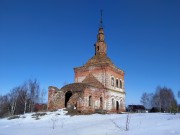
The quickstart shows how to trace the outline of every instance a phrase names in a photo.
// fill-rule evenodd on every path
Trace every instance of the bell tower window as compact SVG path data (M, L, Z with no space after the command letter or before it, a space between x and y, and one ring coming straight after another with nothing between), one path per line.
M122 81L120 79L120 87L122 90Z
M99 51L99 46L97 46L97 51Z
M114 77L111 77L111 86L114 86Z
M119 85L119 82L117 78L116 80L116 85L117 89Z

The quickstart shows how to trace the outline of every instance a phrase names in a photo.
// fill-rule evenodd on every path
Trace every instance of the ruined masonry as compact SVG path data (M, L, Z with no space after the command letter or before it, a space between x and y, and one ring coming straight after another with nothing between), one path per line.
M49 87L48 96L48 110L52 110L64 108L75 109L79 112L84 113L93 113L101 111L104 111L108 113L119 113L125 111L125 100L124 77L124 71L120 69L115 66L107 55L107 46L105 42L105 38L103 29L102 24L99 29L97 37L97 41L95 45L95 54L92 58L88 60L86 64L80 67L74 68L75 78L75 82L64 86L60 89L52 86Z

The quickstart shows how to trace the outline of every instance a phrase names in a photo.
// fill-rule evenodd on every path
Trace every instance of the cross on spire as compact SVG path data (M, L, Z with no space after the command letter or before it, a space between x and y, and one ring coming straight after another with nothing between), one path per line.
M101 14L100 23L100 28L102 28L102 22L103 24L102 15L103 10L101 8L100 12L101 10Z

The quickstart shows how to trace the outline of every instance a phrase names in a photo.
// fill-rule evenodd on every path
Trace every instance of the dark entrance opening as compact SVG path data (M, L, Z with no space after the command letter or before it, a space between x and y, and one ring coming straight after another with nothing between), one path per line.
M89 96L89 106L93 105L92 104L92 96Z
M65 107L67 107L67 103L72 95L72 93L73 92L69 91L67 93L66 91L65 98Z
M116 101L116 110L119 111L119 103L120 102Z
M101 96L100 98L100 109L104 108L103 107L103 100Z

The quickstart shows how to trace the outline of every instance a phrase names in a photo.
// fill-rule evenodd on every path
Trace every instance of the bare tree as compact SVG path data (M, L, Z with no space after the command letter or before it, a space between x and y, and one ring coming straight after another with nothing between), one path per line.
M41 90L40 87L39 83L38 83L37 79L33 79L35 80L29 80L24 82L23 84L16 87L12 89L9 93L4 96L0 96L0 117L4 115L9 115L20 114L28 112L30 112L34 111L34 107L35 103L37 103L44 100L45 93L46 95L45 90Z
M39 84L36 79L32 80L29 80L27 86L28 84L27 90L29 93L29 110L31 113L34 109L35 102L36 103L38 103L40 99L40 88Z
M21 87L21 90L19 92L20 102L23 104L24 108L24 113L26 112L30 112L34 111L34 105L39 102L42 96L44 95L43 90L40 89L40 86L37 80L38 79L33 79L35 80L29 80L25 82L24 83Z
M9 114L10 107L9 104L7 95L3 96L1 94L0 99L0 117L8 116Z
M27 109L27 105L29 96L27 85L26 81L21 87L19 91L19 95L20 99L19 97L21 103L22 103L24 107L23 112L25 114Z
M174 95L173 91L169 88L163 87L164 88L158 87L156 90L156 91L153 98L153 104L155 107L159 107L161 112L162 110L162 109L167 112L171 112L173 107L173 106L177 106L177 103L175 98Z
M48 92L44 89L43 88L40 92L39 102L44 103L45 97L47 93Z
M12 89L8 95L7 95L10 106L10 114L12 115L16 114L15 113L17 102L19 92L18 94L18 92L20 88L21 87L16 87Z
M178 97L180 100L180 89L178 92ZM178 107L178 113L180 109L179 110L180 106L179 104Z
M161 100L160 91L161 87L158 86L155 93L153 97L153 103L152 101L153 107L158 107L160 112L162 111L161 108L162 110L161 104Z
M145 93L147 92L143 93L140 101L144 106L146 109L150 109L152 107L152 103L153 93Z

